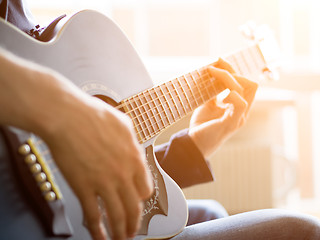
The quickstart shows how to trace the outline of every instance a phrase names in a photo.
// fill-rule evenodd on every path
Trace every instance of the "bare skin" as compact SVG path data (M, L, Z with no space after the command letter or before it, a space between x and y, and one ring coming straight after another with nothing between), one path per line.
M131 121L127 116L100 100L92 97L83 92L62 76L51 70L26 61L0 49L0 108L3 112L0 116L0 124L16 126L39 135L48 144L56 162L80 201L82 206L89 230L94 240L106 239L106 231L102 223L101 215L97 201L97 197L101 198L104 203L109 222L112 239L126 239L134 236L139 227L139 221L142 208L142 201L150 196L153 190L151 178L146 168L143 150L136 140ZM191 120L189 134L200 150L206 157L213 153L226 139L244 123L254 97L257 88L256 84L244 78L234 75L233 69L225 62L219 59L209 71L218 84L222 85L231 90L223 105L219 105L214 99L195 110Z
M243 77L237 76L232 68L228 63L221 59L220 59L208 69L209 73L215 78L215 84L230 90L228 96L223 101L219 103L216 98L213 99L196 109L191 118L189 129L189 134L201 152L206 157L210 157L216 150L220 146L237 130L244 124L246 120L257 90L258 84Z
M23 60L1 50L0 55L0 64L1 68L0 75L0 108L2 112L0 116L0 125L12 125L32 132L40 136L48 145L57 164L78 197L81 203L91 235L95 240L106 239L106 232L102 224L97 202L98 195L104 202L112 233L113 239L125 239L134 235L138 229L140 216L142 210L141 201L149 197L153 190L151 178L145 166L145 157L142 149L135 137L130 119L126 116L100 100L87 95L62 76L50 70Z

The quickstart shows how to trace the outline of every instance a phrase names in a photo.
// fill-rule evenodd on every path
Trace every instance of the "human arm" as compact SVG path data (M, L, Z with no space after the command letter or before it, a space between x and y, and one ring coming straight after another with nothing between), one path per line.
M0 107L1 111L0 120L0 125L11 125L37 134L47 143L58 166L80 201L87 221L90 232L94 239L104 239L105 235L101 220L101 215L98 208L97 196L101 197L104 203L114 239L124 239L133 235L138 228L141 210L141 200L146 198L152 193L152 182L144 164L145 160L143 152L135 138L129 118L109 105L84 93L69 81L54 71L24 60L13 55L0 48Z
M191 118L189 128L189 134L205 158L209 157L234 133L245 123L247 118L258 87L258 84L243 77L236 74L231 65L220 58L218 61L208 68L210 75L215 78L215 84L230 90L229 94L224 98L222 102L218 102L216 98L209 101L195 110Z
M169 141L163 144L155 146L155 153L161 167L165 170L168 175L172 177L175 182L182 188L188 187L193 185L211 181L213 180L213 175L211 171L210 166L207 160L205 159L200 151L188 134L188 129L184 129L172 135Z
M189 130L187 129L181 131L171 137L170 141L155 148L157 158L162 168L177 182L180 187L187 187L192 185L210 181L214 178L207 160L229 137L245 123L257 89L257 84L243 77L235 75L234 71L228 63L220 59L207 70L215 79L216 88L228 88L230 92L223 102L218 102L215 98L196 109L191 118Z

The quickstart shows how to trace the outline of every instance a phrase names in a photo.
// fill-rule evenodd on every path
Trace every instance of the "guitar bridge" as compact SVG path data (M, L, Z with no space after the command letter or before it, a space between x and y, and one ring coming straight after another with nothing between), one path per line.
M25 142L21 142L13 131L8 128L3 127L3 131L11 149L13 167L19 180L21 183L21 188L24 193L25 197L30 203L44 225L44 228L48 231L49 235L56 236L70 237L73 233L69 220L65 213L63 199L62 195L54 180L54 177L31 137L28 138Z

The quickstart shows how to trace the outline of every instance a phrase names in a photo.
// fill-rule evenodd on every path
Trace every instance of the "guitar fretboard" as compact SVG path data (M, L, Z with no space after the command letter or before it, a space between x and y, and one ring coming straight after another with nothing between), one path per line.
M225 89L216 82L214 78L210 76L207 70L209 65L154 87L147 89L140 93L122 101L121 105L132 120L140 143L143 143L152 138L177 121L190 113L199 106L211 99ZM249 76L259 72L263 72L266 64L258 46L255 45L237 52L225 58L231 64L236 72L244 76Z

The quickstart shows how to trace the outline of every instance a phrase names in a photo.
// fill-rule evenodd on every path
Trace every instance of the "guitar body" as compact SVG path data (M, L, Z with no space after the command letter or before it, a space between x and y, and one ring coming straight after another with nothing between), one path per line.
M113 22L105 16L93 11L81 11L65 21L53 39L47 42L41 42L30 37L13 26L0 19L0 46L21 57L51 68L62 74L84 91L91 95L96 95L108 97L117 103L154 85L135 50L125 36ZM8 131L16 138L10 142L9 146L12 150L10 156L7 148L2 148L5 144L3 136L0 137L0 239L40 239L63 239L86 240L91 238L85 226L81 208L78 200L57 168L51 158L50 154L42 156L44 162L52 171L55 183L60 190L62 196L58 205L50 209L54 212L58 208L58 213L51 214L52 227L44 227L43 221L37 212L37 204L31 208L33 199L25 196L31 193L23 185L23 176L17 176L16 166L11 160L16 153L19 146L31 138L35 141L41 140L33 134L9 126ZM149 139L144 145L155 183L161 182L159 186L161 195L154 194L151 203L159 202L163 210L159 211L159 206L153 207L147 202L149 209L145 210L147 216L143 218L144 230L141 230L135 239L157 239L170 237L182 231L186 223L187 217L187 206L182 192L177 185L161 168L155 159L152 148L154 139Z

